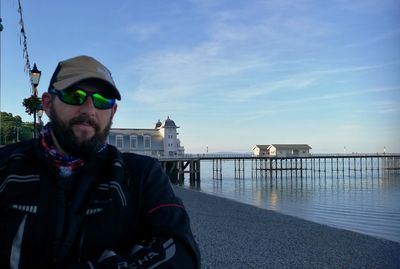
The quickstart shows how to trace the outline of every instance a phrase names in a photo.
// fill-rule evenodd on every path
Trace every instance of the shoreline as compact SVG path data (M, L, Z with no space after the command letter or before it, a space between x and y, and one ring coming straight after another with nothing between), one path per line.
M247 204L182 187L174 186L177 196L182 199L190 217L192 229L199 246L202 256L202 268L357 268L400 268L400 243L345 230L335 228L279 213Z

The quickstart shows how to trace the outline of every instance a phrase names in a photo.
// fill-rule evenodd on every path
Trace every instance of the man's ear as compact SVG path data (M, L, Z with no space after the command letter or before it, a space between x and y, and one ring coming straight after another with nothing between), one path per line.
M52 104L52 97L49 93L45 92L44 94L43 92L42 99L42 108L45 112L48 117L50 116L50 108Z
M112 120L117 110L117 103L115 103L111 109L111 120Z

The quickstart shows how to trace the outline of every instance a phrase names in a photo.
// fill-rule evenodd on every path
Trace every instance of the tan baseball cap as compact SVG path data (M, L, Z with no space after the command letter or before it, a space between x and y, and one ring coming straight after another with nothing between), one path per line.
M88 56L82 55L59 62L55 71L50 81L49 89L54 88L59 90L63 90L68 88L79 82L86 80L90 80L103 82L108 86L106 90L107 90L110 95L116 99L121 100L120 94L111 75L111 73L105 66L95 59Z

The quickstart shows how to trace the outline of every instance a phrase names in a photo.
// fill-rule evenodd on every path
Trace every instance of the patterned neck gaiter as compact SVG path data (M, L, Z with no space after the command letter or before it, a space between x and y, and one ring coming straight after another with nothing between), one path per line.
M46 157L50 162L58 171L61 177L68 177L72 175L74 169L81 167L85 164L84 160L74 156L69 156L65 154L58 152L53 142L51 134L51 126L49 122L43 129L40 135L39 139L44 149Z

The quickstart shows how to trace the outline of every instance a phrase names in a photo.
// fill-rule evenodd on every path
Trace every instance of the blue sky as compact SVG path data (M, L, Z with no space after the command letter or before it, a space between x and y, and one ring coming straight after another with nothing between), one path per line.
M179 126L180 140L188 153L205 153L207 146L210 152L227 151L249 152L255 144L291 143L308 143L314 152L346 152L383 152L384 146L387 152L400 152L400 2L396 0L332 0L328 1L312 0L206 0L88 1L27 1L21 0L30 59L42 72L39 93L47 89L49 80L59 60L82 54L94 56L110 68L122 95L113 127L152 128L158 119L164 120L169 116ZM1 0L1 13L4 29L1 35L1 110L22 116L24 121L33 121L24 111L22 100L30 95L29 77L24 71L17 0Z

